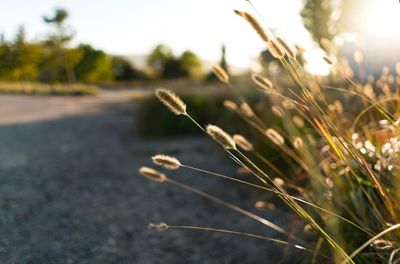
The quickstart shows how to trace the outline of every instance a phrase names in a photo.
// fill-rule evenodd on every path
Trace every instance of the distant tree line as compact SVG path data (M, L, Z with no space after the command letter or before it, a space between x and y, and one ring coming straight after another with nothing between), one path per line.
M24 26L20 27L13 39L7 41L2 34L0 38L0 80L15 81L30 81L51 83L58 82L72 83L76 82L97 83L101 82L159 79L190 78L195 79L203 77L202 62L192 51L184 51L180 56L176 56L172 53L171 49L164 45L157 45L148 57L147 63L148 67L145 71L135 68L130 61L123 57L112 56L87 44L81 44L75 47L71 47L70 42L74 36L74 32L65 24L68 14L65 9L57 9L52 16L44 16L43 20L51 28L44 40L28 41Z

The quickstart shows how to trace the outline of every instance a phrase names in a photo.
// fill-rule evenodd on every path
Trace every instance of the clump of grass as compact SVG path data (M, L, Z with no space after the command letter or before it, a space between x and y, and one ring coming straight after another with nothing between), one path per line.
M46 84L42 83L20 82L0 82L0 93L11 94L39 95L91 95L95 95L99 93L99 88L93 85L79 84Z
M304 70L296 53L301 53L302 49L295 50L283 39L269 36L255 17L244 11L234 11L249 23L267 44L270 54L279 60L281 66L293 80L294 86L284 90L273 89L274 85L265 76L253 75L252 79L261 89L261 96L267 96L273 104L271 111L280 118L280 126L266 122L259 113L255 113L245 97L236 91L226 75L215 69L216 76L231 90L235 100L224 101L223 105L248 124L248 130L257 136L255 142L271 143L280 153L288 168L279 168L276 161L269 160L271 156L260 154L258 145L251 143L244 136L237 134L232 137L221 128L213 125L202 127L184 108L179 109L167 99L156 94L161 101L176 114L185 116L203 132L218 142L237 165L243 168L258 180L257 184L215 172L192 167L164 156L155 163L166 167L191 169L202 173L241 183L276 195L303 220L303 229L312 234L312 243L305 242L297 233L290 232L264 218L189 186L165 177L164 181L218 203L262 223L276 231L283 234L305 253L313 251L309 258L310 262L337 263L399 263L398 254L400 247L400 179L400 121L397 116L399 99L396 93L400 88L400 83L393 81L400 79L400 66L396 65L396 76L392 75L388 69L384 69L379 79L362 83L352 78L352 70L331 54L323 58L331 66L332 76L342 79L346 84L346 89L333 87L325 84ZM256 237L256 235L216 228L165 225L165 227L220 232ZM334 50L333 43L322 41L328 50ZM355 103L363 108L351 111L349 107ZM167 95L176 99L176 95L169 91L164 91ZM356 54L358 64L362 63L362 55Z

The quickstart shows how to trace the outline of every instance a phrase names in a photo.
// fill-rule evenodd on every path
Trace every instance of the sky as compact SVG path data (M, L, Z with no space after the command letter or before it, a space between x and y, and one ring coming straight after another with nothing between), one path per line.
M70 16L67 22L76 32L74 43L88 43L113 55L146 55L157 43L163 43L169 45L177 55L186 50L190 49L206 60L213 61L219 60L221 43L227 45L227 58L229 63L242 67L249 67L251 63L265 47L255 32L239 17L233 13L234 9L254 12L246 0L0 0L0 33L4 33L7 38L11 38L14 34L19 25L25 25L29 39L39 39L44 37L49 28L42 20L42 15L51 15L55 7L67 8ZM308 49L314 46L309 34L304 28L299 13L303 4L303 0L251 0L263 17L266 25L290 42L299 44ZM359 16L369 35L373 37L377 35L400 36L400 6L398 0L369 0L372 4L366 9L355 11L355 16Z
M214 61L219 59L221 43L227 45L227 57L229 62L238 66L248 66L250 62L264 47L258 37L241 18L233 13L233 9L253 11L248 3L244 0L97 0L0 0L0 33L4 33L7 38L12 38L19 25L25 25L27 33L29 38L43 38L49 27L42 22L42 15L51 15L55 7L62 7L67 9L70 15L67 23L76 31L75 43L85 42L115 55L136 55L145 54L158 43L168 44L178 54L188 49L192 50L204 59ZM298 13L302 5L302 0L253 0L254 4L266 19L266 23L291 41L300 42L309 45L310 43L307 31L303 27Z

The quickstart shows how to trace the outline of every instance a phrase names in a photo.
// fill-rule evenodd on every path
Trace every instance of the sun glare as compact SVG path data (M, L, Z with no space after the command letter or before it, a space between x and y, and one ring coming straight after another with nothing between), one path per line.
M378 36L385 39L392 38L399 38L400 30L400 5L398 1L393 1L385 0L383 1L369 1L367 5L363 7L362 12L358 12L361 22L362 20L363 30L366 35L374 36Z
M320 49L316 49L318 50L310 50L305 52L304 56L307 62L306 66L305 64L305 69L310 73L316 75L322 76L326 76L330 73L330 69L329 65L325 62L323 58L326 54Z

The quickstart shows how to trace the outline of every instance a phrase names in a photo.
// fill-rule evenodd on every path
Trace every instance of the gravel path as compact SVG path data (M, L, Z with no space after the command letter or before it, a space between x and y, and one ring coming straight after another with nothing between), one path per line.
M213 203L170 185L151 182L136 174L137 168L143 165L150 165L149 156L158 153L173 153L185 163L217 171L228 172L236 171L231 160L225 157L220 148L204 136L175 139L142 139L135 132L134 115L137 107L129 100L130 92L106 92L96 97L48 97L0 96L0 263L174 263L275 263L279 262L296 263L293 259L283 259L281 253L284 248L265 241L237 236L199 231L169 230L162 233L146 229L149 222L163 222L179 225L195 225L226 228L276 237L280 237L261 224ZM254 211L252 206L258 194L245 187L181 169L173 173L172 178L185 182ZM268 219L280 224L289 222L288 213L278 209L271 213L262 214Z

